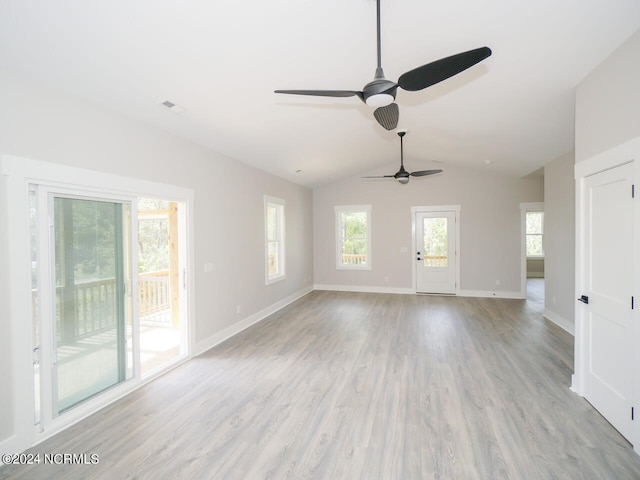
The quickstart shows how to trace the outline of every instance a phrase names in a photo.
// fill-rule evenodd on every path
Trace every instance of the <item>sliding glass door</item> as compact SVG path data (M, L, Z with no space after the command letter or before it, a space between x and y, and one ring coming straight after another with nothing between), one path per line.
M132 201L110 198L105 195L71 193L47 187L33 187L32 192L32 229L37 232L31 237L35 246L32 264L35 282L33 292L34 318L34 367L36 398L36 422L44 428L64 412L133 377L132 326L131 265Z
M31 238L31 296L34 393L34 420L41 432L53 431L102 406L140 383L141 379L160 373L187 356L186 295L186 276L185 203L156 198L128 197L96 190L91 191L47 185L31 184L29 202Z
M53 347L54 416L131 377L132 369L127 354L127 345L131 345L131 308L126 295L126 286L130 284L129 237L130 206L121 202L91 199L71 198L53 195L54 274L55 278L55 327Z

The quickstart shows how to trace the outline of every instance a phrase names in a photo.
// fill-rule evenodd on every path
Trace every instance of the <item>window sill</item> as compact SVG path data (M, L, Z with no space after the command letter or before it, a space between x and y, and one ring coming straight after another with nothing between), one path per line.
M371 266L370 265L362 266L357 266L341 265L337 265L336 268L338 270L349 270L362 271L371 270Z
M265 285L267 285L267 286L272 284L277 283L286 279L286 275L282 274L284 275L281 275L269 278L266 279Z

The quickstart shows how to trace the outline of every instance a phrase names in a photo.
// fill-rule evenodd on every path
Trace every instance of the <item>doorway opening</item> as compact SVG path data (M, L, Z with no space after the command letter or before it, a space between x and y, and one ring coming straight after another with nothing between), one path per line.
M545 260L544 253L544 202L520 203L521 215L521 298L529 300L544 305L544 264Z
M167 200L146 198L138 198L137 206L138 220L138 299L141 377L144 377L180 358L185 354L181 325L180 304L181 291L180 272L181 247L179 221L179 203Z

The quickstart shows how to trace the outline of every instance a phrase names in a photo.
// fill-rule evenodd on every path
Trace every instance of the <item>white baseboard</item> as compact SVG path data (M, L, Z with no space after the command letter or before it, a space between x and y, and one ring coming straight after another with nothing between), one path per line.
M528 272L526 276L528 278L544 278L544 272Z
M196 356L201 354L262 320L293 302L313 291L313 288L310 286L287 297L241 320L209 337L204 340L199 342L195 345L193 355Z
M368 286L342 285L335 285L317 284L313 286L315 290L339 291L346 292L377 293L402 294L417 294L413 288L390 287ZM457 296L470 297L495 298L519 299L523 298L520 292L502 291L483 291L461 290L456 293Z
M366 286L342 285L335 285L317 284L313 286L315 290L348 292L371 293L407 294L415 294L415 290L410 288L390 287Z
M575 336L575 329L574 324L560 315L546 308L545 309L543 315L544 317L572 335Z
M492 298L515 299L523 299L522 294L518 291L484 291L464 290L460 290L457 294L458 296L467 297Z
M12 435L4 440L0 441L0 455L9 454L14 454L23 452L29 446L25 447L25 443L19 440L16 435ZM4 464L0 456L0 466L1 468Z

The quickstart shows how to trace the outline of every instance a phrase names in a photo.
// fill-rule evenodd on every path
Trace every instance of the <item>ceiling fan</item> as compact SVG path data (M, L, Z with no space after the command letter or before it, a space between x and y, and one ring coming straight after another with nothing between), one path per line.
M400 76L397 83L386 79L381 65L380 5L380 0L376 0L377 8L377 66L373 80L364 86L363 91L347 90L276 90L274 93L334 97L347 97L356 96L368 105L376 108L374 115L379 124L388 130L396 129L399 117L398 106L394 102L398 87L408 91L419 91L449 78L473 66L491 55L491 48L483 47L446 57L413 69Z
M401 146L401 164L400 168L398 172L392 175L374 176L365 176L361 178L395 178L399 183L403 184L407 184L409 181L411 176L416 177L420 177L439 173L443 173L441 169L426 170L422 170L414 172L410 172L406 171L404 167L403 156L403 138L408 131L404 129L397 132L400 138Z

